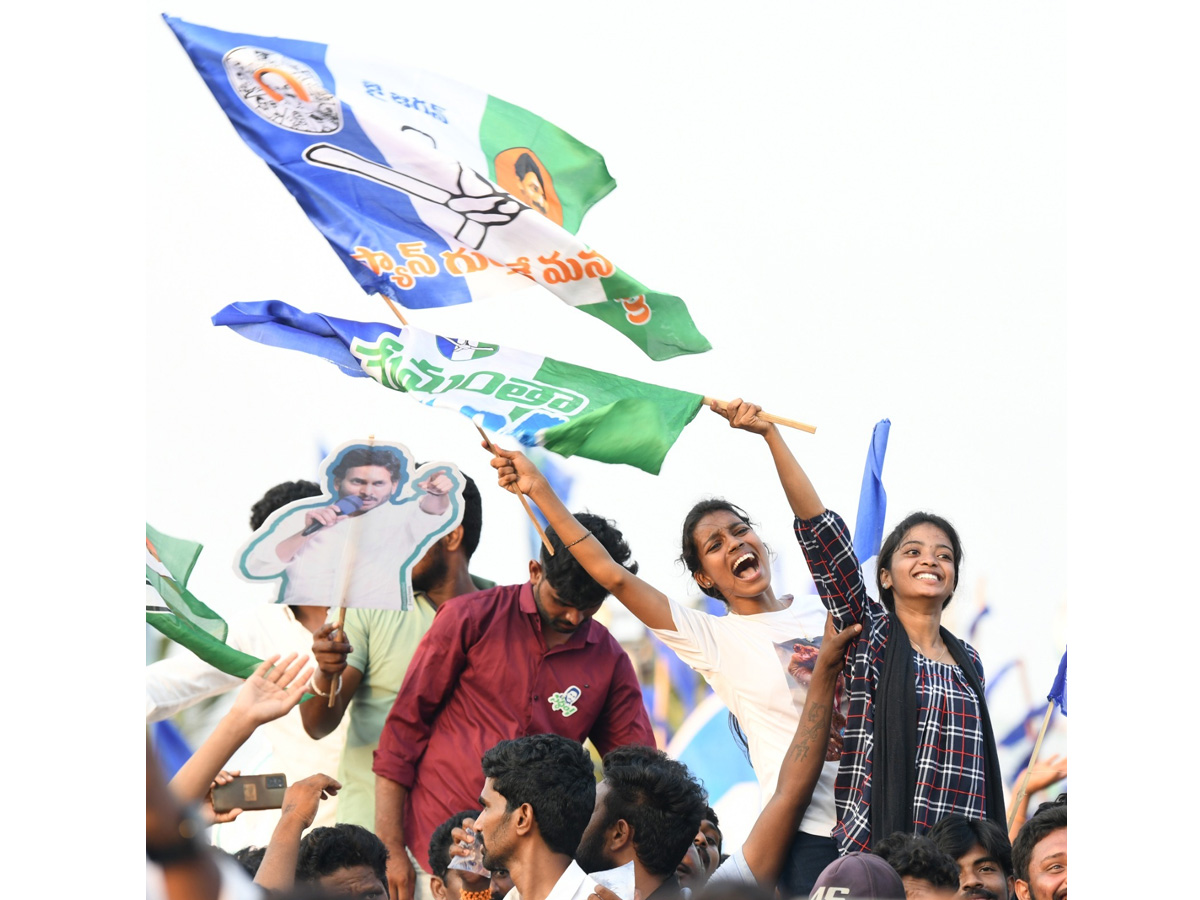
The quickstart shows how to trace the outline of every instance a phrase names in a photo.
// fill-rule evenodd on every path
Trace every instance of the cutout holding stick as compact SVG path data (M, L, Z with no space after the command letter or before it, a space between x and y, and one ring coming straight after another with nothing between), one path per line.
M534 525L539 535L548 554L551 556L555 555L554 550L545 533L537 519L534 515L524 494L518 489L516 492L527 514ZM475 423L477 430L494 456L498 456L495 450L495 446L481 427Z
M342 560L343 570L343 577L339 595L339 613L335 630L329 636L331 640L345 640L344 624L346 613L346 604L350 581L350 575L353 569L357 552L358 529L354 526L359 523L351 523L351 530L343 552ZM327 708L333 708L341 686L341 678L339 674L336 682L330 683L327 704ZM368 437L368 447L373 448L375 444L375 435L371 433ZM333 690L336 683L338 691Z

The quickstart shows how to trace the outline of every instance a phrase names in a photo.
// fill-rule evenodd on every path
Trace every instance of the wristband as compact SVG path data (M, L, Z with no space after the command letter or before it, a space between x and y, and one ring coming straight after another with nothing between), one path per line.
M581 542L592 535L591 531L586 531L585 534L570 543L565 545L563 549L568 549L572 547Z
M322 692L316 687L315 680L315 674L310 677L309 686L310 692L317 696L328 698L331 693L335 695L340 694L341 680L341 676L340 672L333 680L329 692Z

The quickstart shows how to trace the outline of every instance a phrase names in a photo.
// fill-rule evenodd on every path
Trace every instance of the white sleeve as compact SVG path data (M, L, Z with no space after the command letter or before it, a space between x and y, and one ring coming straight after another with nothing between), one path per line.
M756 885L757 881L740 849L719 865L707 882L709 885L722 883L729 884L739 884Z
M675 652L677 656L694 669L701 672L712 671L720 667L720 654L714 626L715 616L685 606L668 597L675 630L659 629L649 629L652 633Z
M204 699L215 696L240 686L243 680L219 670L202 660L190 651L153 663L146 668L146 713L147 723L168 718Z
M276 554L276 547L285 540L295 535L302 528L304 519L304 510L298 510L286 515L276 523L271 532L256 540L243 556L241 561L246 571L253 576L266 577L282 573L290 563L280 560Z

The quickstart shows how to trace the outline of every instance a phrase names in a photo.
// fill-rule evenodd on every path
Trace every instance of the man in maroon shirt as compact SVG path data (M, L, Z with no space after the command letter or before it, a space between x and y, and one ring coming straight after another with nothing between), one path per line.
M426 872L428 844L433 830L454 812L475 805L484 780L480 760L500 740L551 732L580 742L589 737L602 755L625 744L655 745L641 690L626 653L602 625L591 620L607 594L574 559L551 528L546 530L556 554L529 563L530 580L526 584L498 587L449 600L441 606L415 654L380 737L374 760L376 779L376 833L389 848L388 879L392 900L412 900L416 875L404 847L408 847ZM632 554L621 533L606 519L586 513L575 517L603 544L613 558L624 566ZM636 573L636 562L625 567Z

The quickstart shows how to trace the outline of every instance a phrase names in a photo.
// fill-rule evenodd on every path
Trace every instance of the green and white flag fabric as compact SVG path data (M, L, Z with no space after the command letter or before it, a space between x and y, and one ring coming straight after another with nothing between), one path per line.
M537 283L567 303L620 331L654 360L711 349L679 297L651 290L575 236L585 211L616 186L599 154L559 128L524 109L432 73L360 57L349 47L221 31L167 17L167 21L239 135L262 157L290 191L364 290L383 294L410 310L458 304Z
M146 539L147 623L221 671L243 679L251 675L262 660L228 646L225 642L228 628L223 618L197 599L187 588L187 582L203 545L166 535L146 524Z
M686 424L694 418L704 398L700 395L655 385L492 344L439 336L416 328L346 320L301 311L279 301L231 304L213 316L214 324L228 326L249 339L269 345L304 351L335 363L347 376L372 378L385 387L405 393L423 404L457 410L491 432L511 436L528 446L539 445L565 456L578 455L608 463L626 463L657 475L666 454Z

